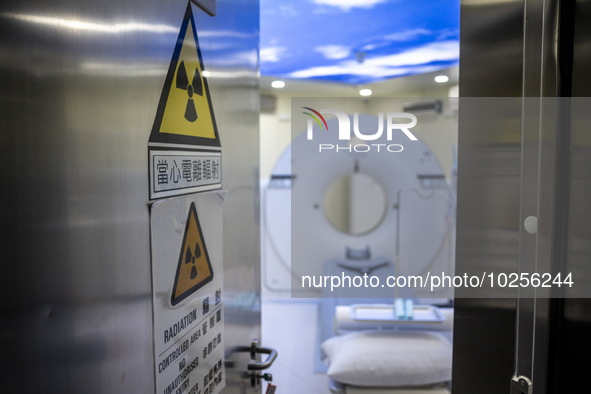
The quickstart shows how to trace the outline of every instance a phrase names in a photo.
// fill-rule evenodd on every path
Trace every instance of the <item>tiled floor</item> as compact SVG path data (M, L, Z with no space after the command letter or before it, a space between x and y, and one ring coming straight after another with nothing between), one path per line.
M279 354L277 360L269 371L273 374L273 382L277 387L277 393L284 394L330 394L328 387L328 379L324 373L314 373L314 355L316 343L317 318L318 308L316 303L303 301L299 302L288 299L284 300L263 300L262 315L263 344L276 348Z

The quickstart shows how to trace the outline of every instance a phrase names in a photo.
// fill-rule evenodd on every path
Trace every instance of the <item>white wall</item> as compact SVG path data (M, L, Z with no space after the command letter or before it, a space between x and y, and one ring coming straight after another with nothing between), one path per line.
M271 114L262 113L260 117L260 172L261 178L268 178L278 158L291 141L291 107L290 96L283 94L277 94L276 111Z
M271 114L262 113L260 117L260 152L261 178L268 178L277 160L292 140L291 129L291 97L314 97L314 94L306 95L296 95L286 92L280 91L266 92L277 97L276 106L276 111ZM352 100L340 97L333 97L330 102L336 107L345 112L350 113L356 112L363 113L371 113L368 104L356 105L352 104L358 100ZM304 132L304 128L300 131Z
M411 131L421 140L428 145L438 160L442 167L447 179L450 179L453 164L455 159L454 155L454 151L457 147L457 139L458 129L457 112L453 111L452 106L448 99L444 96L425 96L424 100L435 99L444 99L443 114L428 113L424 114L416 113L418 123ZM371 101L370 109L371 113L376 114L380 112L391 112L392 108L388 101L382 98ZM417 99L409 99L409 102L417 102Z
M284 90L272 90L264 93L276 96L276 109L274 113L262 113L260 117L260 160L261 178L269 177L276 161L291 141L291 97L313 97L319 95L313 93L308 95L300 92L294 94ZM418 124L412 129L415 134L429 146L441 164L448 180L454 160L453 150L457 145L457 113L450 109L451 105L445 101L443 114L417 114ZM347 96L343 95L333 98L334 106L348 113L357 112L361 113L374 114L385 112L398 111L402 108L394 108L392 103L383 97L371 97L363 101L356 101L362 105L352 105L353 100L341 99ZM409 103L431 98L447 98L449 86L396 93L396 97L408 97ZM348 97L354 97L350 93Z

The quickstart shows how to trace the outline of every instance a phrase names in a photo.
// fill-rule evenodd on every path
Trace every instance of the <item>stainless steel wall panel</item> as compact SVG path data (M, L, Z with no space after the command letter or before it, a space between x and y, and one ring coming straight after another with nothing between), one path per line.
M567 241L565 259L566 270L573 272L573 276L591 285L591 227L588 223L591 219L591 206L588 199L591 194L591 136L589 129L591 118L589 111L591 92L591 77L588 70L591 65L591 27L588 22L591 17L591 0L573 0L575 11L573 25L574 25L572 75L572 120L570 134L570 172L568 176L569 194L567 217ZM585 391L586 380L579 378L588 374L586 356L591 350L591 341L588 334L591 330L591 300L580 298L574 293L564 300L562 313L563 319L562 324L559 328L559 337L556 346L556 356L558 361L554 372L556 376L555 383L564 392Z
M469 99L482 97L503 98L520 97L522 92L523 29L524 11L522 1L463 0L461 6L460 73L460 98L458 149L458 186L456 256L456 272L469 272L473 269L513 272L518 269L519 247L519 226L521 130L521 110L518 99L504 100L505 108L501 107L503 100L490 100L491 105L486 105L486 99ZM457 394L477 392L495 394L509 392L509 383L513 372L516 298L496 298L464 299L455 297L454 348L452 391Z
M65 1L53 2L35 1L0 4L0 155L2 186L0 194L3 257L0 272L0 340L5 351L2 363L2 391L79 393L154 392L148 193L147 142L187 1ZM203 56L213 75L209 81L224 150L224 185L229 191L225 244L226 266L233 269L226 274L226 293L236 297L226 303L236 313L227 313L228 346L250 344L251 338L261 336L258 309L258 224L255 219L258 149L258 2L237 0L218 4L218 16L213 18L194 7ZM239 378L225 392L235 392L243 385ZM243 217L241 222L231 217L239 211ZM255 301L243 303L245 293Z
M461 74L460 93L461 97L511 97L520 96L522 91L523 31L524 10L522 1L470 0L462 0L461 5L461 12L460 31L461 37L460 48Z
M2 156L11 163L6 169L2 209L10 217L3 223L5 233L12 234L2 268L10 271L2 276L2 339L9 350L4 387L8 391L41 392L82 392L95 393L128 391L149 392L154 388L149 372L152 363L149 253L145 163L145 136L151 120L152 89L158 89L158 79L117 72L117 64L123 69L130 62L141 64L145 60L147 68L156 63L132 44L146 33L130 31L125 34L108 32L123 16L138 22L142 16L106 4L53 4L33 2L10 8L4 4L0 13L2 36L11 38L1 43L2 62L1 69L2 134L10 143L2 145ZM90 62L113 65L110 70L88 67Z
M520 193L519 210L504 200L502 209L513 218L519 217L514 233L519 234L519 259L509 258L508 263L519 266L521 272L547 272L569 274L581 284L589 282L590 274L588 267L589 221L588 187L589 149L588 127L589 87L589 1L526 1L522 3L525 18L515 26L525 30L521 50L523 81L516 81L515 86L523 86L523 107L521 112ZM515 376L522 375L533 381L532 393L582 392L586 390L584 356L591 348L588 337L590 304L588 299L577 299L577 290L566 288L549 293L521 291L518 307L515 343L508 347L511 337L509 329L501 320L489 329L478 330L481 341L495 344L499 357L495 363L480 364L483 355L477 356L471 349L477 342L460 338L474 329L482 319L471 322L469 312L476 313L493 300L457 301L455 349L462 354L454 353L454 393L470 392L470 387L488 388L497 385L490 393L510 391L506 381L507 365L515 364ZM459 209L467 212L461 201L461 183L475 180L469 174L483 172L483 167L473 168L462 177L462 168L467 164L480 164L470 159L478 151L462 131L462 114L460 110ZM489 74L476 68L477 46L467 49L469 69L462 68L468 80ZM461 227L468 223L459 211L458 224L458 264L466 264L466 247L461 245ZM537 233L528 233L520 226L527 216L536 216L538 220ZM473 96L492 91L470 86L464 91ZM490 39L482 42L484 49L496 45L496 36ZM478 195L465 186L464 191L467 200ZM507 359L512 346L516 351L513 363ZM509 92L499 80L499 85L491 88ZM494 210L495 206L485 202L480 207ZM479 362L477 368L470 369L470 360ZM488 236L484 242L494 243L494 236ZM483 244L471 246L473 250L482 250ZM498 267L493 260L489 260L490 268ZM492 231L491 222L482 225ZM467 7L477 2L465 0ZM462 140L468 153L463 153ZM460 85L466 89L465 78ZM484 183L475 181L478 188ZM511 185L508 179L503 184Z

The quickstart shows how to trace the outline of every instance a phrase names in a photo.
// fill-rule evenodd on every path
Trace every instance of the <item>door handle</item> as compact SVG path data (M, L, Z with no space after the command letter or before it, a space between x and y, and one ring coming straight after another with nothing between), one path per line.
M251 382L251 387L258 387L261 383L261 378L268 382L272 381L272 375L269 373L264 373L256 372L270 368L278 356L278 353L275 349L267 347L260 347L257 339L254 338L250 346L238 346L231 349L230 354L241 352L250 353L251 362L247 366L247 370L251 372L244 372L244 377L248 379L249 377ZM267 359L260 361L256 361L257 355L259 354L267 354Z
M253 371L257 371L264 370L270 368L273 363L276 359L278 355L277 351L275 349L267 347L260 347L256 339L252 341L251 346L240 346L233 349L233 352L246 352L250 353L251 359L253 361L248 364L247 369ZM255 361L257 354L264 354L268 355L266 359L261 361Z
M256 371L264 370L270 368L276 359L278 354L276 350L272 348L264 347L259 347L257 346L256 350L256 354L266 354L269 356L265 360L258 362L252 362L248 364L248 370L258 370Z

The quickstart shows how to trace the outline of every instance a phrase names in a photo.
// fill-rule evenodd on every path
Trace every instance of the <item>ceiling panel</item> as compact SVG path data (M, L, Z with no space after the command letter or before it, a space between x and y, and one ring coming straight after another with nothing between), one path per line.
M420 74L448 68L458 64L459 60L459 0L261 0L261 75L287 78L321 80L354 84L371 83L395 77Z

